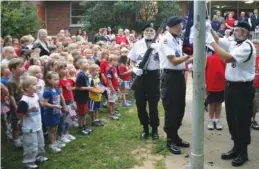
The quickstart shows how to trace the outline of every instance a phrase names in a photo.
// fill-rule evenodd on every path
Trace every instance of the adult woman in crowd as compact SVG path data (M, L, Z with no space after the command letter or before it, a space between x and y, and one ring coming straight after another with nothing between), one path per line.
M112 31L111 27L108 27L107 30L107 36L109 37L110 41L113 41L115 38L115 36L112 32Z
M80 28L79 28L76 33L76 36L79 41L80 38L80 41L84 41L85 40L82 29Z
M228 18L227 18L225 23L227 28L229 29L233 29L234 24L236 20L233 18L233 13L229 13L228 16Z
M12 38L11 36L7 36L4 38L4 42L3 47L8 46L12 46L13 45Z
M119 29L118 32L118 34L115 39L117 45L118 44L124 43L128 45L129 43L125 35L124 34L123 29Z
M40 29L38 32L37 39L34 43L33 49L34 48L39 48L41 49L40 54L40 56L46 55L50 55L50 51L48 46L47 39L48 34L46 29Z
M214 31L218 31L220 27L220 21L219 23L217 15L214 15L213 17L213 21L211 23L211 27L212 27Z

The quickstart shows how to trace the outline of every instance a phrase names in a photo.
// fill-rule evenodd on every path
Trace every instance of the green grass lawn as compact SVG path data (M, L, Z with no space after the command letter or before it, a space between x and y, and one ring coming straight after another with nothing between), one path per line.
M152 144L152 141L148 140L141 140L140 135L142 128L139 123L135 105L130 108L120 108L121 118L115 122L108 119L108 114L107 109L101 109L100 112L101 119L105 120L107 123L104 127L98 128L93 128L94 130L90 136L84 136L80 134L76 128L73 128L71 134L77 137L75 141L68 143L66 147L62 149L61 153L56 154L50 153L45 145L46 155L49 159L46 163L40 165L40 169L126 169L142 163L143 161L136 158L132 151L140 147L144 147L148 144ZM12 144L2 137L1 150L3 159L2 161L2 165L6 169L18 169L23 168L21 161L22 161L22 150L16 150L12 145ZM159 153L166 156L165 145L165 140L163 139L154 143L153 153ZM163 168L163 162L161 161L156 164L158 168ZM161 110L160 115L164 113Z

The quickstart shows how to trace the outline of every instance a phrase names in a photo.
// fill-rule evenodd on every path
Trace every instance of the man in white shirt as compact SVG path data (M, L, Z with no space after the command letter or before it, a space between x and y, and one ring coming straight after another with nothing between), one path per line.
M256 51L254 46L252 42L248 39L249 35L250 27L248 23L243 21L236 21L234 25L234 33L235 41L229 41L225 39L220 39L214 31L209 32L206 32L207 37L206 39L206 43L211 44L215 51L219 56L219 57L227 63L225 75L226 79L225 99L225 103L227 119L229 129L232 139L234 142L234 147L228 152L221 155L222 160L227 160L232 159L232 166L240 166L244 164L248 159L247 148L251 141L250 130L251 123L251 119L253 112L253 102L254 94L253 81L255 74L255 63Z
M137 109L140 122L143 127L143 131L140 137L146 139L149 137L149 124L152 128L152 139L155 140L159 139L158 130L159 123L158 108L158 103L160 99L160 89L159 91L160 83L160 78L159 80L160 75L159 58L157 50L156 43L153 43L153 39L155 36L155 30L152 23L147 23L142 29L144 37L136 42L133 46L128 55L128 59L129 58L133 67L133 71L136 76L141 76L142 79L139 85L134 89L135 91L134 95L135 95ZM139 64L142 63L145 54L149 47L153 48L148 60L145 64L145 70L139 68ZM149 113L146 111L148 102Z
M183 42L180 38L182 31L182 19L178 17L170 17L167 21L167 26L168 32L163 36L159 42L159 48L160 68L163 72L161 78L161 96L165 113L165 119L164 130L167 135L167 146L170 151L174 154L181 154L181 150L180 147L190 147L189 143L184 141L179 137L178 132L184 115L185 109L185 104L186 86L184 74L185 72L185 62L191 57L188 55L184 55L182 51Z

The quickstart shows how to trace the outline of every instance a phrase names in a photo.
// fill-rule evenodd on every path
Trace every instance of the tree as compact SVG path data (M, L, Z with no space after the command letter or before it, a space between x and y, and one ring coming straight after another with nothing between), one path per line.
M127 28L136 30L140 31L142 26L147 22L154 22L158 27L164 18L174 15L177 15L180 9L179 8L178 2L170 0L172 1L85 1L80 3L85 9L85 27L89 33L97 32L99 28L110 26L117 31L118 28Z
M20 37L27 34L33 34L37 32L41 25L41 23L40 19L37 14L36 8L31 2L13 1L5 1L1 2L2 9L2 13L1 15L2 19L1 25L1 32L2 36L11 35L11 36Z

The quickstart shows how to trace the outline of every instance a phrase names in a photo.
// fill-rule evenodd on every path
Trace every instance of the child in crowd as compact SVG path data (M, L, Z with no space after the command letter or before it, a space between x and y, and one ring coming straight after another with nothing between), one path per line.
M42 128L45 135L47 134L47 131L46 126L44 120L44 108L42 107L43 103L43 96L45 85L45 83L43 79L42 81L43 76L42 74L42 70L40 66L34 65L32 66L30 66L28 70L28 75L33 76L37 78L37 84L36 88L37 86L36 94L38 95L41 105L40 103L41 108L42 122Z
M92 114L92 126L97 126L97 127L105 125L104 124L103 122L99 120L98 111L100 108L102 94L104 91L104 86L101 84L99 76L100 69L98 65L96 64L91 64L89 68L89 72L91 76L89 79L89 83L92 88L93 86L93 91L90 91L89 94L89 112L93 113Z
M76 80L76 70L74 65L72 64L68 64L67 66L68 70L68 74L69 78L75 82Z
M62 115L61 108L62 110L61 101L61 94L58 88L57 87L59 79L58 73L49 71L46 75L45 77L46 87L43 94L44 101L43 106L44 104L44 121L49 130L48 136L49 148L51 152L56 153L60 152L61 148L65 147L65 144L59 140L57 140L56 134L58 125L60 122L60 116Z
M45 83L43 79L42 81L43 76L42 74L42 70L40 66L36 65L32 65L34 66L30 66L28 70L28 75L33 76L37 78L37 88L36 92L40 100L42 100L43 96L44 89L45 87Z
M222 103L224 100L225 79L225 64L216 53L212 55L207 57L207 61L206 68L205 73L206 71L206 80L207 96L206 101L208 104L208 110L209 114L208 127L209 130L213 130L215 128L218 130L222 130L222 125L220 121L221 110L222 108Z
M70 124L67 122L66 121L67 116L69 116L72 110L75 110L74 105L74 99L72 90L73 90L75 85L73 80L69 79L68 76L68 72L66 62L62 61L58 61L56 65L56 71L58 72L59 76L59 82L58 87L61 93L61 101L64 108L63 111L63 116L61 116L59 127L60 140L65 143L68 143L76 139L75 137L70 134L69 133Z
M8 66L9 61L15 57L17 56L13 47L11 46L7 46L3 48L2 51L2 57L3 59L1 60L1 64L7 64Z
M253 112L252 123L251 127L256 130L259 130L259 126L256 120L255 119L257 111L258 113L259 107L259 40L253 40L253 44L255 45L256 51L256 59L255 72L256 74L254 80L255 93L254 102L254 108Z
M8 67L8 64L1 64L1 83L5 85L6 86L8 81L10 78L10 71Z
M92 50L90 49L85 49L84 51L84 55L86 58L87 59L93 59L91 58L96 59L92 57L94 57L93 54ZM96 56L95 55L95 57L96 57Z
M17 109L17 105L20 100L21 100L23 93L20 86L20 79L23 74L25 70L24 66L24 62L22 58L14 58L8 63L9 68L13 74L13 75L8 82L7 85L9 92L10 96L10 100L11 124L13 132L14 146L17 147L17 148L22 147L22 143L20 137L19 139L20 133L20 128L18 122L18 118L16 114Z
M108 82L107 81L106 74L105 73L109 66L108 57L109 57L109 53L107 51L103 51L101 54L100 63L100 70L101 80L102 84L107 85ZM107 106L107 99L109 98L105 97L104 96L105 101L103 103L104 106Z
M41 66L41 62L39 57L31 57L29 61L30 65L30 66L35 65Z
M89 91L90 91L94 92L93 87L90 87L88 73L87 74L89 65L88 64L87 59L82 58L77 61L77 64L80 70L77 76L76 83L75 96L75 100L77 105L77 109L79 120L79 129L81 133L85 135L89 135L91 132L92 131L91 128L87 127L86 122L86 116L88 112L89 93Z
M37 162L44 162L48 160L48 158L44 157L45 152L44 147L44 139L42 130L41 117L39 101L39 99L36 93L37 79L36 77L30 76L25 76L22 81L21 86L24 92L22 98L21 98L17 107L17 115L19 118L18 125L22 125L23 141L23 147L24 151L23 156L23 163L26 167L31 168L35 168L39 167L34 163Z
M117 94L119 91L119 82L117 70L116 66L117 66L118 61L118 57L115 55L110 55L109 58L109 66L106 71L106 77L108 82L107 84L108 90L107 88L108 98L108 106L110 117L111 119L115 120L119 119L120 114L119 113L115 111L115 103L117 99Z
M9 98L9 92L7 88L4 84L1 83L1 122L3 130L5 134L8 139L12 140L13 138L11 131L10 127L9 129L8 119L7 119L9 111L10 111Z
M127 100L126 99L127 90L130 89L131 76L132 70L133 69L130 69L127 63L128 60L126 55L122 55L120 59L120 65L118 69L119 69L119 72L120 78L122 81L121 86L122 98L123 102L123 106L127 107L131 106L131 103Z

